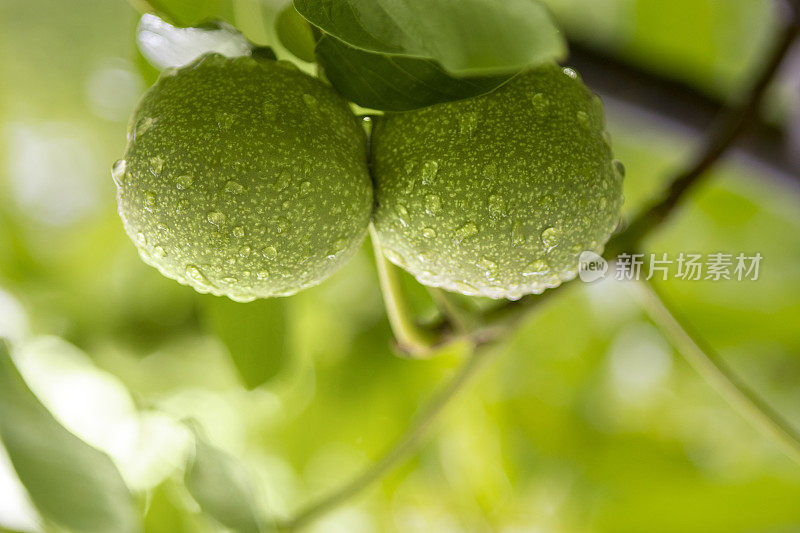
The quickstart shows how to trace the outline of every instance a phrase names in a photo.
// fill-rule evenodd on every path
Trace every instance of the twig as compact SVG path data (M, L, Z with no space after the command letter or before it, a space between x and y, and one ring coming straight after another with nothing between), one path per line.
M724 362L709 344L697 334L690 330L685 320L678 315L651 282L641 281L633 284L644 307L653 321L668 335L684 357L699 374L733 407L750 423L781 447L782 451L800 464L800 434L755 392L744 383Z
M426 357L431 353L431 349L442 340L436 332L425 329L417 324L401 286L397 267L388 261L384 255L373 226L370 223L370 234L375 257L379 281L388 318L399 349L412 357Z
M292 519L279 525L279 529L291 531L302 527L360 492L397 466L399 462L415 448L437 417L470 378L474 376L482 364L493 353L484 348L474 350L453 377L429 402L397 441L381 458L344 486L302 510Z
M446 321L445 327L449 326L454 331L456 335L463 335L474 329L476 320L473 314L461 306L455 299L453 294L437 287L426 287L432 299L444 317Z
M687 192L705 176L707 171L717 162L741 133L756 114L765 92L791 47L800 32L800 2L794 0L787 8L790 14L786 27L764 69L754 83L745 99L739 105L731 107L722 113L715 127L710 130L707 137L692 163L688 168L675 177L662 197L654 202L630 222L626 231L611 241L607 247L607 255L614 256L621 252L636 249L649 232L666 220Z

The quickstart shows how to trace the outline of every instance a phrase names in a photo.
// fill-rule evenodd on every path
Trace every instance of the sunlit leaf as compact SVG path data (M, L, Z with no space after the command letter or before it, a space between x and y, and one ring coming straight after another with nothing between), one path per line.
M449 72L460 75L512 73L528 66L562 58L566 52L565 40L553 22L547 9L536 0L410 0L403 2L384 0L295 0L295 7L308 21L350 45L368 51L433 59L438 62Z
M287 8L280 12L276 19L275 26L277 35L284 47L300 59L304 61L311 62L315 61L314 49L315 45L315 41L312 29L308 23L297 11L291 3Z
M463 99L489 92L508 80L510 76L454 78L433 61L426 59L370 53L346 45L337 39L327 36L317 44L316 53L328 79L339 92L348 99L364 107L389 111L403 111L424 107L438 103Z
M0 436L18 476L28 492L33 503L45 518L72 531L81 532L139 532L139 524L132 497L117 469L107 455L90 446L60 425L38 400L27 386L12 360L6 344L0 340Z
M184 499L189 499L187 495L181 498L176 481L168 480L158 486L150 493L144 523L144 533L199 533L212 530L203 517L189 511L186 507Z
M220 22L207 23L200 27L177 27L172 25L153 14L145 14L141 18L136 31L136 41L141 54L154 66L160 69L183 66L205 53L214 52L231 57L250 54L251 45L233 26Z
M281 298L262 299L249 303L238 303L225 298L206 296L200 297L205 318L208 325L227 347L242 380L248 389L253 389L264 383L279 372L287 359L286 334L286 300Z
M217 19L233 21L234 9L232 0L131 0L141 11L151 11L174 24L181 26L195 26L202 23Z
M194 456L187 468L185 478L187 488L204 512L226 527L242 533L256 533L263 529L256 507L253 488L244 466L233 457L209 444L195 428L196 447Z

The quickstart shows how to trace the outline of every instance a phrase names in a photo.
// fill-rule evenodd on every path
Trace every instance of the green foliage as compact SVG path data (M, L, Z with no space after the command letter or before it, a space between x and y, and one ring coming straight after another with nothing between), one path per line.
M255 503L251 481L244 467L233 457L210 445L202 436L199 431L195 429L195 453L186 470L185 479L187 489L203 510L221 524L239 533L257 533L263 529Z
M59 424L28 388L11 358L7 344L0 338L0 436L13 465L32 500L44 518L77 533L104 533L109 531L132 533L139 531L139 521L132 497L118 471L107 455L85 443Z
M435 2L416 0L402 3L370 0L295 0L296 9L309 21L327 33L356 48L379 53L426 58L439 62L448 72L459 75L482 75L515 72L528 66L562 58L567 53L564 38L553 23L547 10L540 3L529 0L508 0L501 2L490 0L442 0Z
M294 297L242 304L197 294L146 267L120 230L107 168L123 144L124 97L154 82L157 73L135 49L133 10L116 0L9 0L0 5L0 127L5 148L0 154L0 333L19 338L45 332L67 338L128 387L146 419L198 418L216 446L200 438L187 467L158 428L124 435L105 452L115 458L137 438L150 440L160 471L141 478L142 509L135 509L106 453L87 447L45 411L12 367L0 363L0 435L16 472L0 468L0 486L12 494L0 504L0 529L38 529L13 522L17 474L49 531L115 518L132 523L98 525L100 531L138 530L137 514L143 514L145 533L263 530L262 516L289 516L312 497L335 489L381 454L464 355L458 345L445 346L436 360L412 362L395 357L372 263L364 249L325 282ZM418 455L371 490L314 524L319 531L515 530L679 533L792 531L800 519L798 470L746 425L679 361L618 284L576 285L495 347L494 365L456 399ZM371 121L406 125L415 116L432 117L444 101L462 110L513 85L506 79L537 59L557 57L556 35L537 3L518 0L297 2L319 19L313 29L281 0L132 1L180 25L199 25L180 35L204 36L215 20L226 20L253 41L273 48L282 59L294 54L350 102L385 111L418 110ZM646 244L653 251L761 251L766 258L761 280L753 283L668 281L664 288L727 361L782 412L797 423L798 352L800 224L797 194L742 158L734 158L689 199L679 216ZM677 0L663 7L651 0L546 0L570 37L604 54L629 61L638 69L671 77L715 94L730 96L758 70L778 23L770 1ZM615 153L627 166L625 213L630 214L660 191L695 143L688 135L627 106L608 106ZM450 162L464 164L498 139L517 135L523 120L507 117L504 126L475 132L485 140L459 149L460 134L472 128L469 116L453 112L438 133L455 147ZM438 326L442 317L424 287L405 271L401 281L418 319ZM72 204L89 207L77 218L53 224L46 207ZM457 302L476 314L500 303L456 294ZM375 139L385 159L409 140L388 141L378 125ZM97 112L98 93L123 108L112 116ZM211 134L190 142L199 152L219 145ZM487 207L492 191L487 185L468 198ZM502 196L511 203L536 190L509 188ZM200 130L215 133L227 122L214 114ZM48 394L68 402L81 390L54 389ZM508 217L484 219L514 235ZM419 149L418 163L433 156L431 141ZM575 151L584 154L580 129L575 126ZM266 145L236 142L251 154ZM190 107L197 96L189 90L179 104ZM197 194L199 228L206 198ZM242 215L247 205L225 212L228 219ZM471 69L454 73L452 66L462 59ZM30 199L50 196L58 201L32 205ZM173 228L190 219L176 217L163 226ZM209 50L189 41L192 55ZM109 77L129 84L96 85ZM459 198L458 213L475 206ZM571 109L560 93L558 111ZM456 181L475 174L464 168ZM330 152L309 154L329 161ZM303 212L304 232L313 235Z
M373 221L388 258L414 274L421 283L467 294L516 299L527 293L539 293L577 275L578 256L587 249L599 253L618 222L622 196L622 175L614 163L606 136L602 105L572 72L552 65L521 74L493 93L473 99L447 103L407 113L385 115L373 129L372 164L378 207Z
M371 53L351 47L332 37L326 36L321 39L316 47L316 55L328 79L340 93L348 99L362 106L387 111L405 111L424 107L438 103L464 99L490 92L509 79L510 75L483 77L457 78L447 73L435 61L421 58Z
M210 330L214 332L227 347L243 382L248 389L253 389L265 383L283 369L289 357L287 342L287 303L285 299L264 299L249 303L243 304L220 298L201 297L201 306L205 321Z
M402 111L480 95L492 91L522 69L564 57L566 50L565 42L542 5L534 1L489 2L484 0L395 3L353 0L343 2L298 0L295 5L301 14L325 33L316 45L315 55L329 82L348 99L364 107L389 111ZM296 34L286 31L282 41L291 51Z
M312 28L308 23L297 11L291 3L277 16L275 23L276 34L284 47L298 58L307 62L315 62L315 57L314 51L315 47L315 39Z
M185 27L196 26L214 19L234 21L234 2L230 0L134 0L131 2L147 11L153 10L158 14L176 25Z

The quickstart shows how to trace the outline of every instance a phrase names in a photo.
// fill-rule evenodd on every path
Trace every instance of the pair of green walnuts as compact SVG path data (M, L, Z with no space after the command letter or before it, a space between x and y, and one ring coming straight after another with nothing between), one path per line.
M361 121L333 89L286 62L209 54L182 68L167 70L142 100L130 124L126 153L113 169L123 225L145 261L169 277L199 290L241 301L292 294L323 281L351 258L362 242L371 221L387 258L414 275L421 283L471 295L514 299L552 287L576 276L579 255L587 249L599 253L617 224L622 200L622 168L612 157L600 102L571 70L549 65L521 73L489 95L376 118L369 144Z

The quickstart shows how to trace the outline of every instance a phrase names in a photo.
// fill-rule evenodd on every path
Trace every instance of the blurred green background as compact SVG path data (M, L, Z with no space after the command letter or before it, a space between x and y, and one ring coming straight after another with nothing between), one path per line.
M110 167L124 149L126 121L153 74L135 48L136 11L122 0L3 0L0 4L0 335L11 339L15 361L30 388L64 426L111 457L130 488L144 499L145 531L218 531L220 526L201 513L184 486L182 471L191 439L181 420L194 418L210 443L241 461L254 482L257 503L269 516L286 517L307 501L350 478L388 446L438 384L453 372L465 354L457 345L431 361L409 361L394 355L368 244L348 266L320 286L283 301L240 304L197 293L161 276L141 261L118 220ZM640 310L626 284L610 281L565 291L498 347L498 357L452 404L418 453L378 484L309 527L309 531L704 532L800 532L800 468L742 420L685 363ZM761 253L764 258L759 281L669 281L662 286L693 324L740 374L790 421L800 427L800 200L796 179L742 157L729 158L647 245L653 253ZM548 0L568 37L647 72L679 81L720 102L738 96L758 69L778 30L781 12L767 0ZM626 213L635 212L687 158L699 139L685 128L618 105L607 106L616 156L626 164ZM42 522L0 446L0 526L12 531L58 530ZM271 44L273 18L283 1L233 0L231 19L254 42ZM785 128L800 120L797 60L771 93L769 115Z

